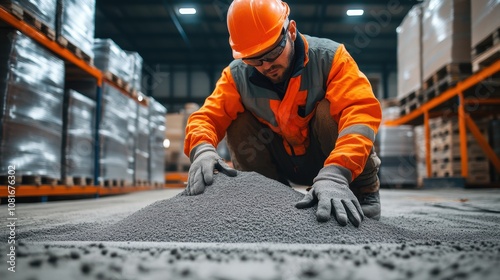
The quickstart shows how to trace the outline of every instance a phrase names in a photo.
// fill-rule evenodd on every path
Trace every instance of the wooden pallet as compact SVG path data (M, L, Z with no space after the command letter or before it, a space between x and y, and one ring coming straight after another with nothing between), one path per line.
M490 183L489 163L486 159L481 161L468 161L468 176L465 180L469 183L480 184L485 184ZM452 177L461 176L461 164L460 160L455 160L451 162L440 162L432 164L433 176L436 177Z
M21 175L17 176L14 177L16 177L15 181L15 185L33 185L37 186L44 185L49 185L53 186L58 185L59 181L59 179L51 178L53 177L34 175ZM9 185L9 176L5 175L1 175L3 176L0 176L0 185Z
M415 91L411 92L404 97L398 100L398 105L400 109L400 115L405 115L410 113L421 105L419 101L418 97L420 94L420 89L419 91Z
M90 65L93 65L93 58L89 55L84 52L79 48L64 37L62 36L58 36L57 38L57 42L63 47L67 49L72 53L79 58L83 60Z
M100 185L104 187L126 187L131 186L131 182L128 181L123 179L105 179L100 181Z
M34 14L15 3L5 0L0 0L0 6L4 7L8 11L16 17L21 20L32 26L39 31L45 35L51 40L54 41L56 38L56 34L55 30L51 29L47 24L37 18Z
M472 67L470 63L451 63L444 66L434 73L428 79L424 81L422 89L425 95L425 99L429 100L439 95L448 89L456 85L460 81L470 76L472 72Z
M483 68L488 66L497 61L500 57L500 28L498 28L490 34L484 39L475 46L473 47L471 52L472 58L472 69L475 73Z
M475 46L472 48L471 53L473 59L479 56L493 47L499 44L500 42L500 28L497 28L496 30L491 33L485 38Z
M88 177L68 176L65 179L61 180L60 184L62 185L71 186L92 186L94 185L94 181L93 178Z
M134 185L137 186L151 186L151 182L148 180L135 180L135 181Z
M494 63L500 59L500 43L497 43L497 44L479 55L472 60L472 68L474 72L477 72L486 67Z
M126 82L121 78L114 74L108 71L107 71L105 72L104 73L104 77L110 81L114 83L119 87L126 91L128 93L132 94L132 90L133 90L131 86L128 82Z
M153 186L155 188L164 188L165 186L165 182L151 182L151 186Z

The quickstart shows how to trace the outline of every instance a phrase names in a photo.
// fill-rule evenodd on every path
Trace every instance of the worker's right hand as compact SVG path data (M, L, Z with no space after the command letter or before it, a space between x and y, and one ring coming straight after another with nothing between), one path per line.
M204 192L206 186L211 185L213 181L214 168L227 175L233 177L237 175L237 171L229 167L217 153L215 148L209 144L201 144L192 149L190 157L192 163L189 170L187 187L186 191L188 195L196 195Z
M313 182L312 187L302 200L297 203L296 207L300 209L311 207L318 203L316 215L318 221L323 222L330 220L332 214L334 215L338 223L343 226L347 225L348 218L354 226L358 227L363 219L364 215L358 200L354 194L349 188L347 177L350 177L350 173L345 169L334 165L330 165L322 168Z

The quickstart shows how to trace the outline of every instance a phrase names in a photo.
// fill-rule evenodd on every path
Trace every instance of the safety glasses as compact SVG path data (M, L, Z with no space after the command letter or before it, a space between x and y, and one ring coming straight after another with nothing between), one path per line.
M243 58L242 61L247 64L251 66L261 66L265 60L267 62L272 62L276 60L283 52L285 48L287 41L287 37L288 23L286 27L286 28L283 29L281 34L283 38L281 40L276 47L275 47L268 52L258 57L252 58Z

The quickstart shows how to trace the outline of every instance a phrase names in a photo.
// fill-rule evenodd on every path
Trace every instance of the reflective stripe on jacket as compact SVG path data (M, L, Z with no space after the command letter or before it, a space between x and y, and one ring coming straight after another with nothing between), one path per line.
M226 130L239 113L248 110L261 121L283 137L283 144L290 155L303 155L309 143L309 123L320 100L327 98L331 104L330 111L339 128L339 136L334 148L323 165L337 164L352 171L352 181L361 173L372 148L381 119L381 111L380 104L374 95L368 79L358 68L354 61L343 45L327 39L316 38L301 34L305 47L304 68L295 75L290 78L283 100L272 90L257 86L248 80L254 68L247 65L240 60L235 60L223 70L221 78L217 82L215 89L199 110L190 116L186 130L184 151L187 156L193 148L202 143L209 143L216 147L225 135Z

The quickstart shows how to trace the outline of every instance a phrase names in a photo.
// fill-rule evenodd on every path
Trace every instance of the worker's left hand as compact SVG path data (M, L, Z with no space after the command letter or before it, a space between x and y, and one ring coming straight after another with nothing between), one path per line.
M200 144L193 149L191 156L192 163L189 170L188 177L188 184L186 190L188 195L195 195L203 193L206 186L211 185L213 182L214 169L224 173L228 176L233 177L237 175L237 171L229 167L217 153L216 149L211 144Z
M347 172L343 172L342 168L333 165L322 168L313 182L312 187L302 200L297 203L296 207L300 209L312 207L317 203L318 205L316 214L318 222L327 222L333 213L338 223L343 226L347 225L348 218L354 226L358 227L364 218L363 212L357 198L349 188L348 181L345 175L350 176Z

